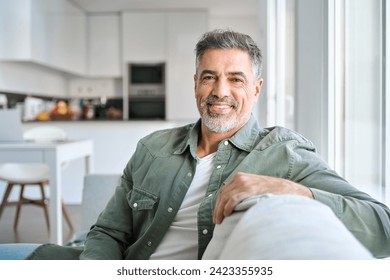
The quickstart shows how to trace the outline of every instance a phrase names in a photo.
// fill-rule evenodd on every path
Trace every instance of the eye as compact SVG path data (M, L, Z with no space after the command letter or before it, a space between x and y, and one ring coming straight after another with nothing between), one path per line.
M205 80L213 80L214 78L214 76L210 75L205 75L205 77L204 75L202 79Z
M202 75L201 82L201 83L209 85L210 84L214 83L214 82L216 79L216 77L212 75L204 75L203 77Z
M240 78L235 77L231 79L233 81L231 82L238 83L243 83L244 81L244 80Z

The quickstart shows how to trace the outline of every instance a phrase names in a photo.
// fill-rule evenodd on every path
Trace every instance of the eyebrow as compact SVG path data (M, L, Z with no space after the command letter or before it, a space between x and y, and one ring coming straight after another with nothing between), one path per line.
M244 72L240 71L235 71L237 72L228 72L228 75L231 76L240 76L246 80L244 81L247 81L247 77Z
M228 76L239 76L243 77L247 82L247 78L244 72L240 71L234 71L232 72L227 72ZM217 71L209 70L203 70L201 73L200 77L202 77L207 74L216 75L219 73Z
M200 75L200 77L202 77L207 74L217 75L217 71L207 70L203 70Z

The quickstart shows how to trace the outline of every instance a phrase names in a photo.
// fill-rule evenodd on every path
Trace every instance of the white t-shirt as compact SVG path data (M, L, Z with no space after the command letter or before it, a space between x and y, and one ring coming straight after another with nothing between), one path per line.
M197 216L198 210L201 203L205 196L209 181L213 168L213 161L216 153L213 153L198 160L194 177L178 212L168 231L154 253L150 257L151 260L166 259L197 259L198 247L198 239Z

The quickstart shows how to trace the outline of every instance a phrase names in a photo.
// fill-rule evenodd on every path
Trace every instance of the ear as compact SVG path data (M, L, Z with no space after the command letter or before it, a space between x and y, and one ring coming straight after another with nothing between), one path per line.
M197 85L197 74L194 74L194 78L193 76L194 80L194 91L196 97Z
M263 79L260 79L256 81L255 88L255 97L254 102L258 102L257 101L260 95L262 86L263 84Z

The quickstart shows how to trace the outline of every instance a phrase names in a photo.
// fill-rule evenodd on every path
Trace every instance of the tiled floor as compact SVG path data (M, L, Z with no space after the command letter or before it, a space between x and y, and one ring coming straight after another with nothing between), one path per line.
M15 207L6 207L0 220L0 243L49 243L49 233L46 224L42 208L31 205L22 206L17 233L13 230L14 216L16 211ZM66 205L71 219L76 231L78 230L80 223L80 205ZM64 219L63 221L63 238L65 243L67 241L72 237L73 233L69 229Z

